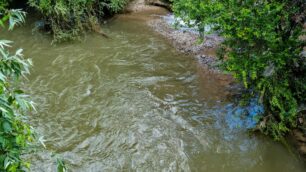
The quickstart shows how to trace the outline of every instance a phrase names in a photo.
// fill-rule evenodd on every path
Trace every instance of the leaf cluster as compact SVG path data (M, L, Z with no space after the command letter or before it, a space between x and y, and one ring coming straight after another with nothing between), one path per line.
M263 132L271 135L276 139L280 139L292 128L296 127L296 121L299 111L306 100L306 65L305 54L301 53L306 45L302 37L306 35L303 25L306 21L306 4L305 0L281 0L277 1L263 0L174 0L174 10L177 16L181 17L184 21L191 21L200 28L208 25L223 36L225 39L221 47L222 50L220 56L224 61L224 65L225 69L233 73L236 78L241 81L249 91L251 97L258 97L259 102L263 104L265 111L264 117L261 123L261 128Z
M25 152L34 140L34 136L31 127L24 121L26 121L24 113L33 108L33 104L19 87L19 82L21 78L25 77L25 75L29 73L29 68L32 64L30 60L26 60L23 58L22 49L18 49L13 55L8 50L12 42L7 40L0 40L0 171L10 171L8 172L23 171L28 168L29 168L30 164L21 159L21 155ZM23 22L24 22L25 13L19 10L2 10L2 17L0 20L2 26L7 20L9 23L9 29L13 29L13 27Z
M54 41L63 41L77 39L81 35L87 30L95 30L99 23L98 22L106 15L118 12L125 6L128 0L69 0L29 0L29 5L33 7L41 13L44 18L46 25L50 26L52 32L54 36Z

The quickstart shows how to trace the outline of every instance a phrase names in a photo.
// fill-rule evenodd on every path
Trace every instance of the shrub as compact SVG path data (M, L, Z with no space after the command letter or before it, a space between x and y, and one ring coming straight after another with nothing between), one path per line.
M27 151L30 143L34 141L33 133L31 128L25 121L24 113L33 107L31 102L27 100L27 97L19 87L18 83L20 79L29 73L29 66L31 65L31 61L23 59L22 49L17 50L14 54L10 54L7 48L10 47L11 41L4 40L0 40L0 153L0 171L7 171L12 172L25 170L25 168L29 168L29 164L21 159L21 155ZM2 10L2 17L0 20L0 24L4 26L5 21L9 21L9 29L10 29L24 21L25 13L19 10Z
M300 39L303 34L303 25L306 21L306 4L305 0L282 0L278 1L258 0L248 0L244 1L230 0L174 0L174 9L175 13L186 21L194 21L193 24L202 28L206 25L210 25L214 31L218 31L226 40L221 46L223 51L220 56L224 61L225 69L233 73L236 78L243 82L244 86L249 90L250 97L258 97L259 102L263 104L265 111L264 117L260 125L263 132L271 135L276 139L280 139L292 128L296 126L297 115L302 104L304 104L306 99L306 63L305 56L301 54L302 50L305 45L305 40Z
M103 17L120 11L126 4L129 0L66 0L29 0L29 4L36 9L44 16L45 24L50 26L52 32L53 32L55 41L62 41L74 39L78 38L82 34L87 30L92 30L97 31L98 21Z

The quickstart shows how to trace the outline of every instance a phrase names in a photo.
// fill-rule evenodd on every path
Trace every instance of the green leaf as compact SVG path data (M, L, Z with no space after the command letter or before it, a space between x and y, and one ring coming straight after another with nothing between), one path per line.
M8 133L12 132L12 128L11 123L7 122L9 121L4 121L2 124L2 125L4 132Z
M67 172L67 169L65 164L63 160L59 158L57 158L57 172Z

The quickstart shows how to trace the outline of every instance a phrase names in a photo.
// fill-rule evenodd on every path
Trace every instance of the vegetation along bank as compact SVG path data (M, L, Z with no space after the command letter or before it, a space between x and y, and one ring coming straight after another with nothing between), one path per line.
M233 74L236 79L242 82L246 90L243 95L244 100L249 100L255 97L264 108L264 112L258 122L258 128L261 132L271 136L277 140L283 141L284 137L294 129L300 129L300 135L305 135L305 124L306 76L305 43L306 2L303 0L297 0L267 1L263 0L255 1L211 1L177 0L173 2L173 12L189 25L197 28L202 33L207 33L205 28L209 25L210 31L217 33L225 39L219 47L219 53L218 57L223 61L222 65L223 69ZM305 141L303 147L305 157Z
M171 40L177 48L185 52L195 55L209 67L215 70L223 70L233 75L245 87L241 98L246 105L254 98L264 107L264 113L259 116L257 129L277 140L284 142L285 136L294 131L302 152L306 153L305 143L306 87L306 55L305 51L306 43L305 35L306 11L306 5L305 0L292 0L270 1L263 0L247 1L172 0L170 1L137 1L141 5L151 4L161 6L172 10L177 18L177 27L182 22L190 28L194 28L199 34L191 31L181 32L174 29L162 19L149 21L149 25L154 29ZM10 30L24 21L25 13L19 10L8 10L20 7L32 13L38 13L42 19L36 23L37 29L52 32L54 43L75 40L81 40L83 35L88 31L98 32L105 37L109 37L104 32L100 24L109 17L124 10L129 1L125 0L39 0L20 1L8 0L0 1L1 20L0 24L4 27L8 26ZM24 151L28 150L35 138L30 127L26 123L22 114L26 114L32 107L31 101L27 100L20 88L19 79L28 73L31 62L23 59L21 49L12 54L7 49L11 42L7 41L0 41L1 54L0 92L1 96L0 107L1 112L0 121L2 127L0 133L1 152L0 161L0 171L16 171L28 168L29 164L22 160L21 156ZM64 170L63 165L59 160L59 169ZM216 54L219 58L217 61L214 57ZM210 54L210 50L217 53Z

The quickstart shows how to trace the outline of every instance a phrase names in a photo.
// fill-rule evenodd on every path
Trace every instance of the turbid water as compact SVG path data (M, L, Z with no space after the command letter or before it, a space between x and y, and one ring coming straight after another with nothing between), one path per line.
M119 171L161 171L238 172L242 171L253 172L300 172L305 171L305 166L282 145L262 136L250 136L242 122L236 125L229 112L235 107L231 100L227 98L228 90L227 83L221 78L204 71L198 65L197 61L191 57L180 54L163 39L149 29L143 21L130 17L119 17L104 26L104 31L109 35L110 40L95 34L88 34L83 42L52 45L50 36L32 31L33 25L31 21L26 25L11 32L2 33L1 37L15 41L15 46L24 48L26 57L32 57L34 64L31 74L25 84L26 90L30 93L37 105L37 113L31 114L31 124L35 127L39 134L44 136L47 150L31 156L32 164L32 171L42 172L55 171L56 166L50 155L52 151L62 157L71 171L84 172Z

